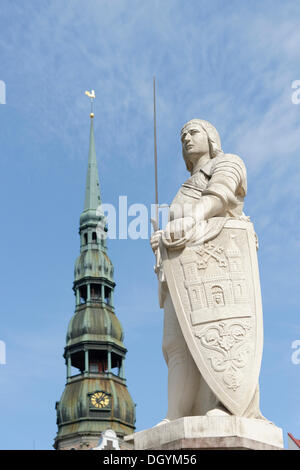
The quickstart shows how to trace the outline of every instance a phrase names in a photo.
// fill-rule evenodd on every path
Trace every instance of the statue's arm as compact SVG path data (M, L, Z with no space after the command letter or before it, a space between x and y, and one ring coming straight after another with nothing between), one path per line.
M178 246L183 246L193 235L198 223L218 216L222 216L231 209L236 207L244 197L246 193L246 171L244 163L238 156L230 154L223 154L215 158L212 173L206 189L202 191L202 197L194 204L180 205L180 199L176 201L179 205L180 211L180 216L173 215L168 224L164 233L159 234L165 239L166 244L168 239L172 243L179 239Z
M225 154L220 157L217 157L211 178L207 187L202 193L202 196L197 207L195 216L196 220L206 220L213 217L221 215L226 211L236 206L240 197L244 197L246 194L246 171L245 166L241 158L235 155L229 154Z
M219 215L223 213L225 209L225 204L223 200L219 197L213 194L202 196L201 200L198 203L195 207L191 215L196 222L202 221L203 220L207 220L211 218Z

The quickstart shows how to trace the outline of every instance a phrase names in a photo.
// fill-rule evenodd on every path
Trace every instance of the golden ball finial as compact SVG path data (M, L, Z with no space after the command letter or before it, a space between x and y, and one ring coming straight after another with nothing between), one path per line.
M85 94L90 98L91 102L91 109L90 118L94 118L93 107L93 102L95 98L96 94L95 96L95 92L93 89L91 92L87 91L85 91Z

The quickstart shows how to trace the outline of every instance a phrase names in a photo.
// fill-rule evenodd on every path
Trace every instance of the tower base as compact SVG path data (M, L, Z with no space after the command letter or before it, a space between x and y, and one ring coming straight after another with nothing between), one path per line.
M206 450L283 450L283 439L282 430L266 420L251 419L234 416L193 416L182 418L145 430L126 436L125 440L133 445L135 450L179 450L183 449Z

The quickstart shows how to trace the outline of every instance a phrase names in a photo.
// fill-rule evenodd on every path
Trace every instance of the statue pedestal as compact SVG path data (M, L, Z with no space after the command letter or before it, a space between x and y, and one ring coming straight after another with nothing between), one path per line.
M193 416L181 418L146 430L141 431L125 437L125 440L133 444L135 450L179 450L184 449L207 450L283 450L283 442L282 429L265 420L251 419L235 416Z

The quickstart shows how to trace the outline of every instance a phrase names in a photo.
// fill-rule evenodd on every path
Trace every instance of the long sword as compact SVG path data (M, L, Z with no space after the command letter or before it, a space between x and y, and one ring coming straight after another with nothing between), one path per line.
M156 125L156 98L155 79L155 75L153 78L153 103L154 125L154 155L155 177L155 200L156 216L155 220L151 219L154 231L160 230L159 229L159 216L158 195L158 177L157 172L158 174L157 167L157 146Z
M155 79L155 75L153 78L153 101L154 123L154 155L155 177L155 208L156 210L155 215L155 219L151 218L151 222L153 227L154 232L159 231L159 216L158 193L158 186L157 153L157 147L156 124L156 100ZM155 253L156 257L156 261L155 272L158 272L161 260L161 256L159 246Z

